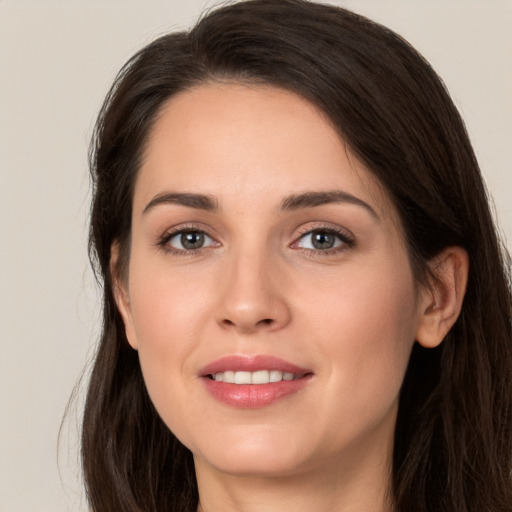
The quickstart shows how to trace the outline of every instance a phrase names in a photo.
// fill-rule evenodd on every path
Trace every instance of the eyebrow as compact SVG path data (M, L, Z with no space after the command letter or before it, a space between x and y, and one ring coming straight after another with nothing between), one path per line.
M293 211L301 209L311 208L328 204L347 203L362 207L368 211L374 218L379 219L378 215L370 205L352 194L339 190L333 190L329 191L314 191L291 195L285 198L282 203L280 209L283 211ZM220 209L218 202L213 196L203 194L171 192L165 192L156 196L147 204L142 213L145 214L159 205L171 204L175 204L208 211L216 211Z
M208 195L192 193L165 192L156 196L147 204L142 213L145 214L159 205L170 204L175 204L189 207L209 211L215 211L219 209L218 203L214 197Z
M281 206L281 210L286 211L291 211L306 208L311 208L328 204L347 203L362 207L368 211L375 219L380 219L376 212L368 203L349 193L339 190L333 190L331 191L305 192L305 193L295 195L291 195L285 198Z

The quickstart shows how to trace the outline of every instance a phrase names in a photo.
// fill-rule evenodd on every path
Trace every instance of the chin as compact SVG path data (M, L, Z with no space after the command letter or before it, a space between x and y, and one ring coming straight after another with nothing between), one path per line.
M298 473L301 465L290 460L282 454L278 456L272 455L268 452L259 452L257 457L252 457L233 448L231 455L219 457L212 457L211 460L194 457L196 465L202 460L209 466L214 468L221 473L239 476L257 478L282 478L291 476Z
M197 465L203 463L214 468L223 473L234 474L242 476L263 477L285 477L296 473L305 463L304 446L299 443L294 443L288 435L274 435L258 436L245 430L237 440L237 436L229 436L224 443L220 439L209 443L203 452L199 447L192 450Z

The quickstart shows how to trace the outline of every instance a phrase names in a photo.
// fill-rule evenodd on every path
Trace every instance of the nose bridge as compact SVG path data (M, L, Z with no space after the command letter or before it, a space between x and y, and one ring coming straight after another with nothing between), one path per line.
M218 320L222 326L231 328L248 333L253 331L277 329L285 325L289 320L289 310L285 295L279 284L279 260L266 246L255 247L255 244L242 244L232 249L226 263L225 274L222 278L223 282L218 308Z

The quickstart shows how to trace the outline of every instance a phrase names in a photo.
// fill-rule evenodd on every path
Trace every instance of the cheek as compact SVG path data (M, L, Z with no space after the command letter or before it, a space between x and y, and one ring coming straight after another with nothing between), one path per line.
M368 369L381 369L401 367L407 358L414 340L416 320L414 298L414 291L412 280L399 274L388 273L387 277L378 275L373 279L368 279L369 273L357 280L357 276L353 276L357 282L347 283L351 290L341 296L340 302L332 313L332 321L337 324L341 337L341 346L355 351L354 360Z
M324 364L329 370L329 393L325 397L325 408L329 411L329 404L339 403L338 414L344 414L348 410L363 423L377 421L391 409L396 403L414 341L416 326L415 295L412 276L389 272L382 274L368 270L361 273L353 272L321 293L317 293L309 297L310 306L309 324L314 324L317 329L318 349L325 359Z
M193 339L198 327L198 319L201 314L201 305L206 302L208 282L204 275L197 275L184 272L170 266L165 256L152 257L143 253L139 257L136 253L132 259L130 270L130 287L131 309L140 351L153 351L158 352L186 350L188 343Z
M201 338L199 317L203 315L200 305L205 303L201 298L204 294L204 290L199 290L196 283L180 279L178 274L171 275L161 268L154 272L146 265L143 273L138 273L137 268L132 272L130 285L131 307L134 328L141 367L149 394L158 411L167 420L174 411L180 411L180 404L175 401L183 395L183 390L196 377L190 365L191 356L197 349Z

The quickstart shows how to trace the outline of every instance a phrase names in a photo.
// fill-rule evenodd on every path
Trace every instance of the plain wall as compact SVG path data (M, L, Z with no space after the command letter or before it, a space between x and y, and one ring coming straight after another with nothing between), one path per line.
M86 510L80 478L77 434L83 394L81 388L63 426L60 445L58 450L59 429L69 396L87 362L92 357L100 322L98 292L87 261L87 218L89 195L87 148L96 113L118 69L133 52L165 31L189 26L205 6L215 5L201 0L67 0L0 0L0 417L0 512L53 512ZM512 223L510 155L512 137L512 2L508 0L341 0L329 2L345 6L383 23L402 34L428 58L445 81L465 119L496 207L503 233L512 241Z

